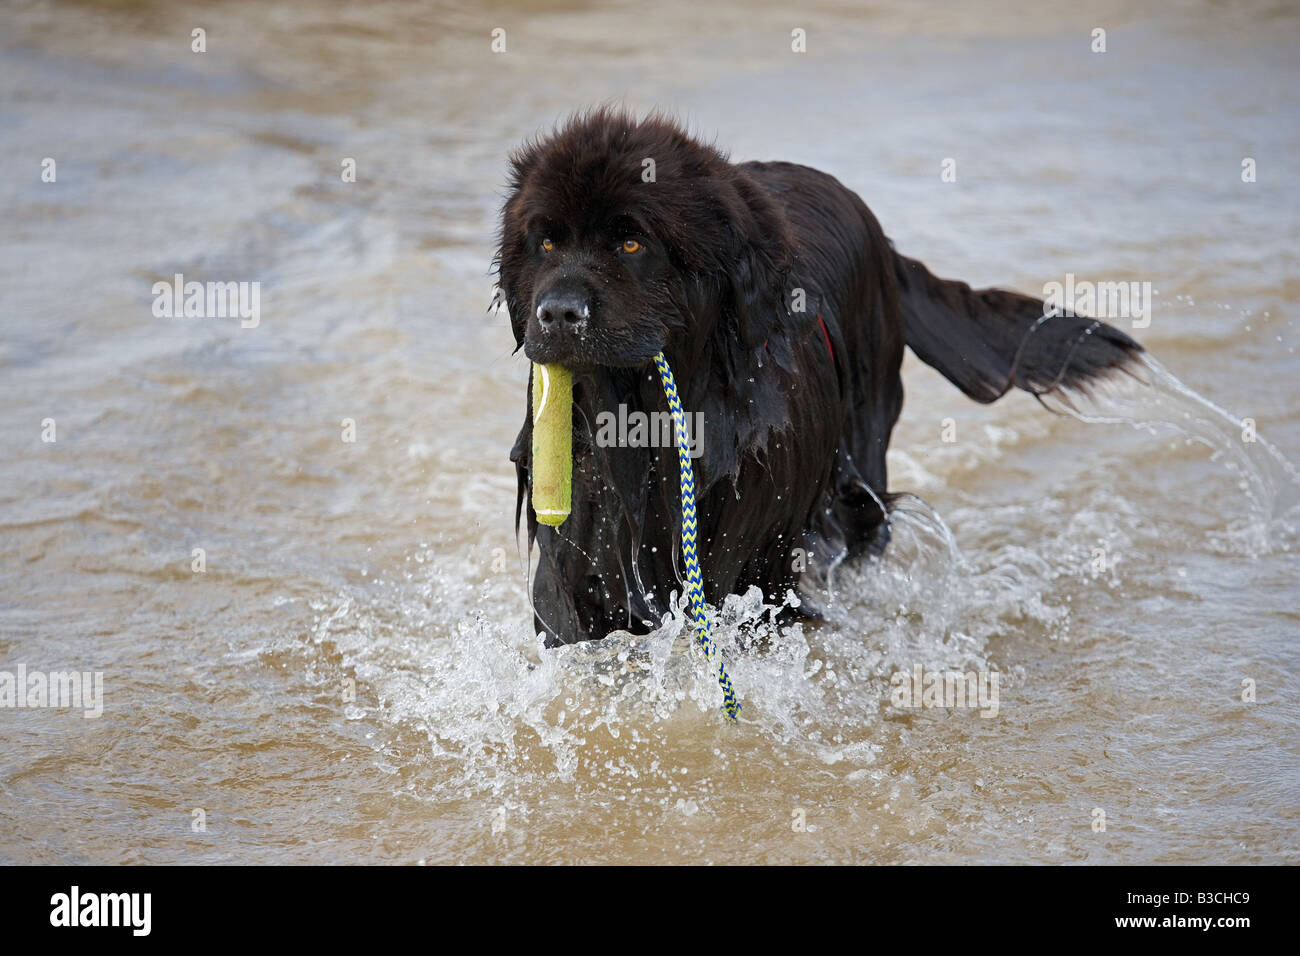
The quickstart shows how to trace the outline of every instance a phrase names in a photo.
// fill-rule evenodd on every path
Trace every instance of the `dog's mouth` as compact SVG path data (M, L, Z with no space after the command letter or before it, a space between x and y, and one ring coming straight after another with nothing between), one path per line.
M662 342L625 343L594 343L590 346L530 338L525 341L524 352L528 359L538 364L559 364L575 372L591 372L602 368L621 369L637 368L649 364L663 348Z
M621 369L636 368L651 362L666 344L665 330L656 322L640 318L625 317L623 321L613 321L599 309L593 310L584 302L580 308L575 305L556 317L559 307L537 306L529 320L524 341L524 353L532 361L542 365L557 364L576 372L604 368Z

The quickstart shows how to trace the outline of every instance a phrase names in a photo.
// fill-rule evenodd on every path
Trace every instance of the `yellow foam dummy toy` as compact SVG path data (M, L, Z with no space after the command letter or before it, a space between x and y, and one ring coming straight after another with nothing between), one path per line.
M571 513L572 473L572 372L557 364L534 364L532 387L532 504L539 523L558 528Z

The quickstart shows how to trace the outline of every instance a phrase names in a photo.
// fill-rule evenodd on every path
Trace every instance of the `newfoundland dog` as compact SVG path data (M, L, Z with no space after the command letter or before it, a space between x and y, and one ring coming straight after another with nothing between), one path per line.
M666 411L665 397L652 360L661 350L674 371L683 407L701 427L692 437L704 595L711 604L756 584L770 600L797 590L801 612L814 615L828 569L845 558L880 551L889 537L886 450L904 398L899 372L905 345L978 403L994 401L1014 386L1039 395L1060 388L1078 389L1135 361L1142 347L1119 330L1087 317L1049 314L1040 298L936 278L920 262L898 254L861 198L826 173L788 162L734 162L660 114L640 119L620 109L602 108L578 115L513 153L497 258L497 305L505 302L517 344L533 362L561 364L573 373L573 512L557 527L539 524L530 502L531 410L511 454L519 484L517 521L527 507L527 529L541 554L532 592L537 626L549 646L602 637L617 628L643 634L658 625L682 585L678 449L660 441L599 441L598 422Z

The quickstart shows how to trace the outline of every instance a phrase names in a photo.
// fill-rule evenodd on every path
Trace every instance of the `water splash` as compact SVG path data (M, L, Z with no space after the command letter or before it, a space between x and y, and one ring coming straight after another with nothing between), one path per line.
M1070 608L1053 582L1064 573L1078 573L1077 546L1086 530L1074 522L1031 545L999 544L966 556L942 517L920 497L899 494L891 505L892 542L882 557L837 568L825 621L784 623L777 615L796 598L763 595L757 588L727 598L716 613L715 636L745 707L739 727L726 728L720 717L721 692L679 605L648 635L614 632L604 640L545 651L532 633L526 574L479 577L453 550L426 549L415 555L414 569L315 601L312 627L296 644L320 688L353 674L366 691L348 711L349 720L367 729L376 765L393 774L402 793L419 801L491 800L508 814L537 813L537 791L580 801L647 801L676 818L710 817L729 794L723 773L736 760L756 761L774 774L790 762L833 768L847 779L897 785L888 774L876 781L882 752L913 721L953 715L899 712L890 705L890 676L921 664L926 670L999 671L1004 699L1014 695L1025 674L1018 661L999 659L1005 636L1052 641L1069 639ZM1239 423L1148 359L1135 380L1107 382L1088 396L1048 397L1049 407L1089 423L1125 423L1149 431L1169 427L1207 447L1243 481L1252 541L1264 544L1291 520L1297 472L1268 442L1242 443ZM680 780L688 766L710 768L685 794ZM403 773L422 759L436 772ZM1082 523L1095 530L1097 514ZM1106 496L1097 505L1118 506Z
M1251 555L1269 554L1276 547L1289 552L1300 528L1300 472L1274 445L1255 432L1253 421L1235 416L1188 387L1148 353L1128 375L1115 375L1093 385L1089 392L1059 390L1041 397L1045 406L1059 414L1066 414L1088 424L1125 424L1152 433L1170 430L1210 449L1212 460L1222 463L1236 478L1247 504L1246 514L1236 517L1227 532L1242 542ZM1229 498L1223 501L1225 513L1233 511Z

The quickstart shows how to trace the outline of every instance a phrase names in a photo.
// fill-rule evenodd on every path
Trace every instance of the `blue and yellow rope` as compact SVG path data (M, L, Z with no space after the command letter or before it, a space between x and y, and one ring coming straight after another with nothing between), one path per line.
M661 351L654 358L673 419L679 456L682 518L682 550L686 574L685 587L689 608L708 661L717 666L718 682L724 697L723 709L728 722L734 722L741 708L736 698L732 684L718 655L711 634L711 624L706 617L700 567L696 549L697 521L694 479L690 456L685 414L677 390L671 368Z

